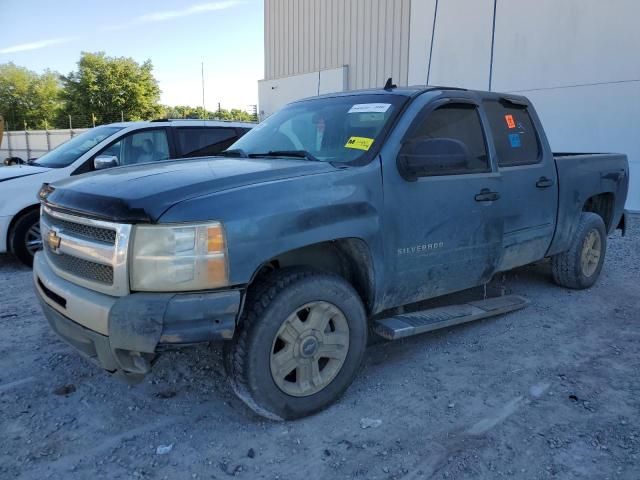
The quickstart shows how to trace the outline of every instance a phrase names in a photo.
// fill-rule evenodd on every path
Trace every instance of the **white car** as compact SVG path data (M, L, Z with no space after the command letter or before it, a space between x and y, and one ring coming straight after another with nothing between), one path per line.
M17 165L0 168L0 253L12 252L25 264L32 265L34 253L41 248L42 242L39 227L39 201L37 194L43 183L50 183L72 176L114 166L138 164L163 160L216 155L227 148L255 125L251 123L201 120L160 120L156 121L117 123L96 127L76 136L28 165Z

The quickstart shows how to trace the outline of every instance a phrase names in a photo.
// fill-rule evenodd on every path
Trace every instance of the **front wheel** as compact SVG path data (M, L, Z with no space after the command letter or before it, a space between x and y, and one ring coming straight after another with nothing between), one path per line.
M19 217L14 226L10 239L10 247L11 251L21 262L30 267L32 266L35 253L42 248L42 241L39 222L39 210L33 210Z
M607 242L606 228L602 219L599 215L589 212L583 212L580 217L579 224L569 250L560 254L553 256L551 264L554 281L559 285L574 289L585 289L591 287L599 277L604 261Z
M258 414L276 420L301 418L321 410L337 399L354 379L363 357L367 341L367 318L361 301L352 286L341 277L309 270L280 270L264 280L249 292L239 334L226 352L226 363L231 384L238 396Z

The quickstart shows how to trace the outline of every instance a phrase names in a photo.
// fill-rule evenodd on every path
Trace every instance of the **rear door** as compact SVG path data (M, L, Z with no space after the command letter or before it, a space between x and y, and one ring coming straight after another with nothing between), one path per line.
M177 127L175 130L175 141L178 154L180 158L186 158L218 155L234 143L239 137L236 128L230 127Z
M489 280L495 271L502 251L502 218L501 179L489 155L487 136L482 124L479 105L473 98L455 97L426 103L418 113L402 139L398 155L394 158L383 158L385 246L388 267L393 270L385 298L388 306L406 304L475 286ZM453 141L463 145L468 153L465 162L455 164L438 161L438 156L421 150L421 145L431 144L435 141ZM418 178L408 180L397 166L403 162L402 155L418 161L420 156L430 159ZM422 100L416 99L411 109Z
M542 259L545 255L552 240L556 222L558 194L557 174L553 157L543 135L536 127L539 123L532 108L522 99L495 98L483 100L483 106L490 127L498 165L503 181L504 239L504 249L499 267L500 272Z

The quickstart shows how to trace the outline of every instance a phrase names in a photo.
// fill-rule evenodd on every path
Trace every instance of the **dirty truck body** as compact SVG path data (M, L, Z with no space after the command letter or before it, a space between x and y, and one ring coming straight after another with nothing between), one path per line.
M497 273L551 257L554 281L569 288L587 288L595 282L604 260L607 234L625 225L623 209L628 187L628 161L623 154L553 154L533 106L524 97L444 88L408 88L344 93L292 103L240 139L221 157L121 168L74 178L43 188L41 224L45 246L34 261L34 283L49 323L63 338L107 370L134 377L149 373L153 359L162 348L224 339L227 369L235 391L255 412L271 418L296 418L326 407L346 389L354 377L372 331L391 339L451 324L482 309L469 305L470 313L439 312L411 318L393 317L398 307L483 284Z

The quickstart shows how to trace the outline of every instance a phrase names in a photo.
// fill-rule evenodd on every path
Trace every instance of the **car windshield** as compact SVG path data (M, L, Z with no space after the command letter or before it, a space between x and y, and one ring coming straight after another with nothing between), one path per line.
M123 128L124 127L106 126L100 126L91 129L76 136L47 153L31 164L49 168L62 168L68 166L96 145Z
M380 137L385 128L397 114L407 97L389 94L373 94L314 99L293 103L266 119L227 149L227 155L252 157L271 156L303 158L310 160L338 162L350 162L366 155Z

